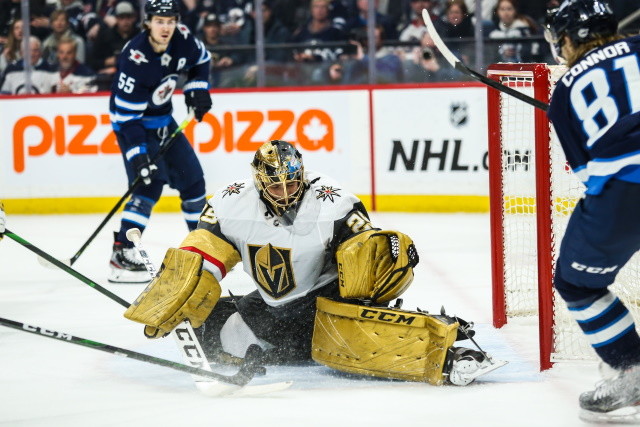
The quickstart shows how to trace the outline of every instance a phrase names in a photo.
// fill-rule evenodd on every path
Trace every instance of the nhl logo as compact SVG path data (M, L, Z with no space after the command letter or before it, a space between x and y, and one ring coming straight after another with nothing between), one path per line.
M466 103L453 103L450 107L450 120L451 124L455 127L461 127L467 125L468 115L468 107Z

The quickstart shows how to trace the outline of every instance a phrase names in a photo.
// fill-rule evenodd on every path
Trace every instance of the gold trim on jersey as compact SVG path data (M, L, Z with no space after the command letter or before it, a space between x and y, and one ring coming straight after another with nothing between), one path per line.
M194 247L220 262L224 264L225 270L224 274L230 271L232 267L242 260L239 253L233 245L211 232L205 229L196 229L188 234L179 247ZM204 257L206 261L208 257Z

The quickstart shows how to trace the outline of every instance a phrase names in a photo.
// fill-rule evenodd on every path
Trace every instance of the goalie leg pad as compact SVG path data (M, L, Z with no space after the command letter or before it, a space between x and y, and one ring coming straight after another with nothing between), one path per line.
M221 289L218 282L212 274L202 268L203 259L200 254L179 249L170 248L165 256L159 273L126 311L124 316L129 319L160 330L165 333L169 333L181 322L186 319L190 320L194 328L199 327L210 314L221 295Z
M317 306L312 343L312 357L317 362L341 371L379 377L425 382L435 385L442 385L445 378L443 371L448 350L456 339L458 323L446 317L395 309L391 309L344 303L320 297L317 300Z

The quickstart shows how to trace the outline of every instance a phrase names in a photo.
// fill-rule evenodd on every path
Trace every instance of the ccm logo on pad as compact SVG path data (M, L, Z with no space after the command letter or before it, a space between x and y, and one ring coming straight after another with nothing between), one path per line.
M575 262L571 263L571 267L579 271L584 271L588 273L597 274L605 274L613 272L618 268L618 265L613 266L609 267L594 267L585 265Z

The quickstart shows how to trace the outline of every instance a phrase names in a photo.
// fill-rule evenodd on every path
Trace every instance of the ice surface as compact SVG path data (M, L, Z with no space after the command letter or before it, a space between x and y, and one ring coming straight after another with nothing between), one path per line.
M372 218L378 227L403 231L413 237L420 255L414 283L403 296L405 309L416 308L438 313L443 304L448 312L476 323L476 339L488 352L511 363L467 387L435 387L424 384L356 378L314 364L292 368L268 368L267 376L254 379L253 384L294 379L293 388L267 396L238 398L211 398L200 394L187 374L14 330L0 326L0 424L14 426L109 426L113 425L162 426L210 425L223 426L383 426L402 424L410 426L466 425L485 426L580 426L577 401L579 393L592 387L597 378L596 364L564 363L544 373L538 372L537 326L534 319L520 319L499 330L492 329L488 214L407 214L373 213ZM171 340L146 340L139 326L123 318L123 307L61 270L43 267L35 255L7 237L0 244L0 316L163 358L180 360ZM102 220L102 215L15 216L9 212L8 228L55 257L70 259ZM111 285L106 281L112 241L111 230L118 228L117 218L112 220L74 265L79 271L129 302L142 291L143 285ZM154 214L142 240L154 263L159 263L168 247L178 245L186 233L186 226L178 214ZM248 277L236 267L221 284L238 295L254 289Z

